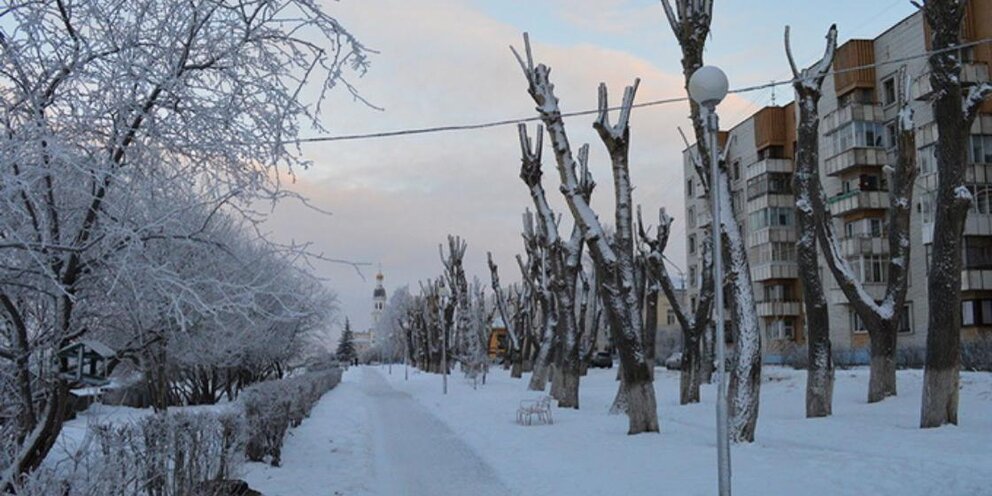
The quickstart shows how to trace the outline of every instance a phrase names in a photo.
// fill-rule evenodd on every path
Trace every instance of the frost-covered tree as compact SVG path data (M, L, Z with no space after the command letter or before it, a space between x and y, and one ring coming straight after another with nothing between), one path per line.
M822 58L809 68L799 71L793 58L789 38L789 26L785 30L785 46L787 58L793 73L796 102L799 112L793 187L796 198L797 225L800 235L797 244L797 256L803 291L808 362L806 396L806 416L811 418L831 415L834 374L831 350L828 307L819 266L817 232L821 223L832 221L824 196L819 173L819 103L823 81L827 76L835 55L837 34L836 27L832 26L828 32L825 52Z
M108 263L122 267L150 241L169 234L156 223L130 223L131 201L184 187L197 192L200 202L217 206L236 196L244 208L253 198L284 196L278 180L290 167L307 165L288 143L297 136L301 123L312 122L324 92L339 82L350 88L347 77L366 68L365 49L313 0L234 2L18 0L5 3L0 31L0 95L4 108L0 146L0 201L4 214L0 220L0 312L16 328L11 341L0 342L0 358L17 370L24 402L13 454L0 476L0 486L39 465L60 433L69 385L50 374L40 375L43 354L86 336L95 327L87 320L90 304L105 297L96 290ZM309 82L318 88L316 92L302 91ZM318 95L308 102L303 95Z
M720 163L719 184L710 185L707 176L712 161L719 156L719 151L707 149L706 131L699 105L690 99L690 113L696 140L696 149L699 155L699 166L696 171L706 195L718 189L721 200L720 210L722 218L714 220L714 224L719 225L729 263L725 264L729 277L734 336L737 350L731 371L728 391L730 407L730 436L737 442L753 442L758 417L761 377L761 338L745 240L735 219L730 180L726 165ZM675 9L668 0L662 0L667 19L682 51L682 66L686 90L691 77L703 64L703 54L712 18L713 0L675 0Z
M554 339L549 341L555 346L554 357L555 363L552 392L560 407L578 408L578 397L580 370L580 348L581 338L577 317L577 292L584 244L578 223L574 223L570 237L566 240L558 234L558 219L548 203L541 179L542 175L543 128L538 126L534 144L528 137L525 124L520 124L518 128L522 159L520 177L528 188L537 214L540 235L534 240L542 245L540 251L543 257L552 309L555 314ZM584 201L588 203L595 185L587 167L588 147L583 145L578 154L579 172L579 189Z
M615 217L616 234L609 238L586 198L577 173L578 165L569 142L553 85L549 79L550 70L544 63L535 67L529 41L525 35L525 59L515 52L528 84L528 91L537 106L537 111L550 136L560 178L560 188L573 218L580 230L595 263L603 290L604 304L613 336L621 357L622 377L621 386L627 397L628 434L659 431L652 370L653 365L643 351L643 323L639 295L636 290L632 187L629 171L629 116L639 81L626 88L617 124L610 124L606 85L599 86L599 111L594 127L607 149L611 158L616 202Z
M704 236L700 249L702 261L702 269L700 290L694 307L687 307L678 294L664 262L664 253L670 234L673 220L662 207L659 211L659 223L654 237L649 236L642 222L640 208L637 210L640 241L647 246L645 260L653 278L657 281L669 302L682 330L682 350L680 384L680 404L698 403L700 399L700 386L702 381L703 337L711 322L710 318L714 296L712 245L708 237Z
M513 298L512 302L507 298L506 293L501 285L497 265L494 261L491 252L487 252L487 260L491 278L491 284L494 294L494 303L507 331L508 336L507 363L511 368L511 378L521 378L523 357L522 340L518 333L522 307L518 303L518 298ZM514 294L511 289L510 293Z
M960 357L962 243L965 220L973 198L966 186L967 154L969 134L981 104L992 92L992 83L985 82L967 89L962 86L960 51L953 48L961 43L962 22L965 14L966 0L924 0L922 4L913 2L921 10L930 30L930 82L935 93L931 102L937 129L936 164L938 180L933 238L927 284L929 314L925 373L921 414L921 428L935 427L949 423L957 424Z
M558 314L556 308L555 296L552 287L552 276L547 245L543 240L548 236L544 231L547 226L539 218L536 223L534 216L528 208L523 215L523 229L522 236L524 241L526 260L518 254L516 258L524 284L528 287L527 295L532 299L531 305L539 316L534 322L540 326L531 328L531 343L535 349L532 358L532 373L528 388L535 391L543 391L547 385L551 372L550 368L553 357L553 349L556 344L556 329L558 325Z

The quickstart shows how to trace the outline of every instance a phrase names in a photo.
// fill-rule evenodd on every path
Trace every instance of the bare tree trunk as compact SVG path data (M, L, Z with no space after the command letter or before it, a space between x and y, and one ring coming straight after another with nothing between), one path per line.
M607 94L605 84L599 86L599 116L593 125L611 156L616 204L614 245L610 243L603 228L589 204L576 171L577 167L567 136L556 96L548 78L550 70L544 65L534 66L529 42L525 36L526 60L515 53L528 82L528 91L537 105L537 110L551 137L561 183L561 188L573 218L588 246L593 259L603 278L605 305L614 339L620 353L626 387L635 397L628 408L629 434L659 431L652 378L644 354L642 339L643 325L639 300L635 290L633 212L629 171L629 116L639 80L625 90L622 110L616 125L609 124Z
M694 333L683 331L683 341L681 363L680 386L680 404L684 405L694 403L700 402L700 388L702 376L701 349L700 336Z
M831 416L834 374L831 349L828 307L821 278L817 245L817 223L825 220L814 211L811 198L822 189L819 171L819 120L818 105L821 95L822 84L828 73L835 54L837 31L832 25L827 35L827 45L823 57L809 69L798 71L792 56L789 40L789 27L785 31L786 54L793 72L799 117L797 137L796 168L793 179L799 237L797 244L797 256L804 303L808 358L806 392L806 418Z
M730 415L729 435L736 442L753 442L757 420L760 390L761 340L745 242L734 216L730 184L725 165L721 167L720 184L710 185L705 176L713 160L718 160L719 150L707 150L706 132L698 103L690 100L690 113L700 158L696 171L707 194L720 193L722 218L713 220L714 225L719 226L729 255L728 273L730 277L734 328L738 330L736 336L737 353L728 388ZM687 89L690 77L703 65L703 53L712 18L712 0L675 0L677 8L673 10L668 0L663 0L662 4L671 28L681 48L684 82ZM722 281L716 288L722 288Z
M932 103L938 133L937 157L938 185L932 250L928 282L928 304L930 308L927 339L926 362L921 413L921 428L937 427L946 424L957 424L960 357L962 244L964 224L973 197L965 186L968 137L980 104L992 91L992 84L985 83L970 90L966 100L962 101L960 52L945 50L959 44L966 2L961 0L926 0L923 6L923 13L931 29L931 48L935 53L929 59L931 69L930 82L937 95Z
M878 331L875 336L870 336L870 374L868 403L881 401L887 397L896 395L896 355L897 329L887 325Z
M701 381L708 384L712 383L712 379L714 371L714 330L712 326L707 326L704 331L702 338L702 345L700 371Z

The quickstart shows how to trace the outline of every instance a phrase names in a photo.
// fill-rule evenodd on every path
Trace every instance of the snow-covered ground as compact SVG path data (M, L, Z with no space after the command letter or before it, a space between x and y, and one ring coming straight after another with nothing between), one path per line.
M379 367L357 367L346 372L340 385L326 394L301 426L288 432L281 468L248 462L243 476L251 486L269 496L346 495L574 495L715 494L714 387L705 385L701 405L678 406L678 374L658 368L656 385L662 433L626 436L627 418L607 414L617 384L614 370L591 370L580 387L581 410L554 409L554 425L517 426L514 419L519 400L538 396L526 390L527 379L511 379L505 370L492 370L487 383L476 390L457 373L449 377L449 395L441 395L441 377L412 371L405 381L402 367L393 367L392 374ZM899 371L899 396L871 406L865 403L868 369L837 370L833 417L821 419L804 419L805 372L766 366L756 443L732 448L734 495L800 494L822 495L992 495L992 373L963 373L959 426L925 430L917 429L922 371ZM145 410L96 406L68 424L62 436L67 443L78 442L88 421L121 421L149 413Z
M992 495L992 373L963 373L960 406L960 426L926 430L918 429L922 371L899 371L898 378L899 396L871 406L866 403L868 369L837 370L833 417L807 420L804 416L805 372L766 366L761 393L761 412L755 444L732 447L733 485L735 495L800 494L849 495L881 494L916 495ZM395 367L391 376L377 369L396 390L410 394L477 452L514 493L531 495L680 494L715 494L714 387L704 386L702 404L678 406L678 373L658 369L656 385L662 433L626 436L627 418L606 413L616 391L615 370L592 370L581 382L579 411L556 409L554 426L519 426L514 421L519 400L537 396L526 390L526 380L512 379L502 369L491 372L487 385L475 390L455 373L449 380L449 395L442 396L440 377L427 374L412 374L407 382ZM355 381L355 371L345 377Z

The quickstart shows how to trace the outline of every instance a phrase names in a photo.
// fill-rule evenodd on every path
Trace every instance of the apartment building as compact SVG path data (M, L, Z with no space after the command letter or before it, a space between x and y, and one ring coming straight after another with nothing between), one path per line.
M915 113L919 174L914 192L909 287L899 338L899 349L919 353L925 348L927 321L927 270L932 236L936 181L934 152L936 129L928 98L932 94L926 57L909 58L928 51L928 31L921 13L912 14L873 39L852 39L838 47L833 70L872 66L833 74L825 80L820 106L820 173L844 256L865 284L866 290L880 300L884 294L890 253L886 229L888 186L884 166L894 161L896 100L903 87L896 75L903 65L911 78L910 96ZM762 333L764 359L772 364L805 344L802 287L798 274L795 245L797 234L792 190L797 112L793 103L763 108L720 136L722 142L733 140L729 157L735 215L745 235ZM969 150L968 183L976 200L969 215L965 231L962 308L963 338L992 335L992 102L985 102L973 127ZM834 280L824 261L820 264L826 287L833 347L842 361L867 362L869 336ZM691 148L683 153L687 232L688 298L691 303L699 292L699 246L711 217L690 159ZM992 44L983 44L962 50L962 80L968 84L989 80L989 68L992 63ZM992 38L992 0L971 0L962 35L965 41Z

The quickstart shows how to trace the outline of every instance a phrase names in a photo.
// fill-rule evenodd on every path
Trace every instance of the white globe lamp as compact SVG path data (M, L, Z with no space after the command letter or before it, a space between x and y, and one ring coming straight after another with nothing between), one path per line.
M717 67L713 66L703 66L696 70L690 78L688 89L691 98L699 104L708 107L714 107L722 101L728 92L729 84L727 77L723 71Z

